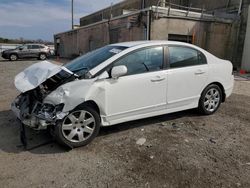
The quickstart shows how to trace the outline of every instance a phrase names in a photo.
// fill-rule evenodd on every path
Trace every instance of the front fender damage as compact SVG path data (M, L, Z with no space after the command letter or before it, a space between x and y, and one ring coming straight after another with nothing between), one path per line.
M60 86L49 94L42 100L38 97L37 93L38 88L21 94L14 100L11 106L12 110L21 122L27 126L37 130L45 129L51 125L55 125L57 121L62 120L66 116L77 106L85 101L88 94L90 88L94 80L77 80L70 82Z
M93 84L94 80L76 80L76 81L68 83L59 87L59 88L52 92L44 99L44 103L47 103L55 105L64 104L63 110L61 111L65 113L68 112L72 110L80 104L84 102L88 96L88 95L90 92L90 88Z

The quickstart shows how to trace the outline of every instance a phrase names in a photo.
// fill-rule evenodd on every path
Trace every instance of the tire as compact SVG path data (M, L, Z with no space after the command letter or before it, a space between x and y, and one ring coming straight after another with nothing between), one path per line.
M87 106L83 106L80 108L78 108L74 110L67 116L61 121L56 124L55 131L55 137L57 141L61 144L65 146L70 146L68 147L74 148L87 145L88 144L98 135L100 128L100 117L98 113L94 110L91 108Z
M11 62L12 61L16 61L18 58L19 57L15 54L10 54L9 58Z
M202 93L200 98L199 103L198 111L202 114L206 115L210 115L216 112L220 106L222 101L222 92L221 88L217 85L216 84L212 84L207 87L206 87Z
M39 59L42 60L46 60L47 58L46 54L45 53L41 53L40 55L39 53Z

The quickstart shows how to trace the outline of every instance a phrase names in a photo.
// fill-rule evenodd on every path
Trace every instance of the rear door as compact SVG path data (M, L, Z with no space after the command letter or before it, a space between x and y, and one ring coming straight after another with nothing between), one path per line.
M40 52L40 46L38 45L33 44L35 45L30 45L30 56L33 57L38 57Z
M169 60L168 81L167 100L168 104L167 106L169 109L174 108L192 108L198 106L198 102L200 97L200 95L206 84L206 81L208 77L208 66L205 55L201 52L195 49L183 46L169 46L168 51Z

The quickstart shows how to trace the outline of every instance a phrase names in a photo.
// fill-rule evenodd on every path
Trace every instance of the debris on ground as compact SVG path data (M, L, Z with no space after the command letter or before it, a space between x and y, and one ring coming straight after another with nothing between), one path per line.
M216 141L212 138L210 138L209 141L214 144L216 144Z
M164 122L159 125L164 126L170 126L174 129L176 130L180 130L180 127L178 126L179 124L180 125L181 126L185 124L183 123L178 123L178 124L178 125L177 124L177 123L174 122Z
M237 187L240 187L242 185L240 183L236 183Z
M137 140L136 143L138 145L142 146L146 141L146 139L145 138L141 138Z

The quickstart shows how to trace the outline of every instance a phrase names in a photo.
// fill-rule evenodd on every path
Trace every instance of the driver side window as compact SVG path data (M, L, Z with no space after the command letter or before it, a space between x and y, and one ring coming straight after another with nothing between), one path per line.
M22 45L24 46L20 46L19 49L20 50L27 50L27 48L28 50L27 45Z
M147 48L134 52L133 52L119 60L113 65L115 66L124 65L126 66L128 71L126 75L131 75L149 72L160 70L162 69L163 65L163 47L155 47L153 48Z

